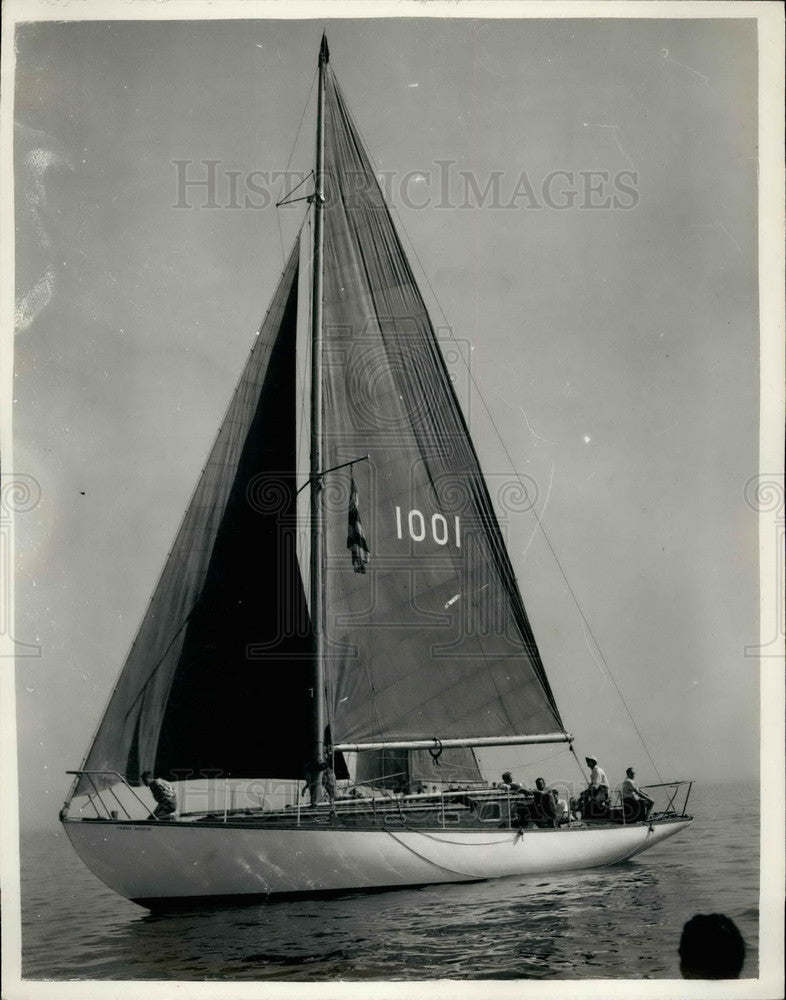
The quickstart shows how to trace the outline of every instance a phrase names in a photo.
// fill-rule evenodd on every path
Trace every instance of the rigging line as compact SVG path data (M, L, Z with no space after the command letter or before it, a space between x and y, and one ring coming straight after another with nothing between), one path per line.
M581 774L583 781L587 781L587 776L585 771L581 764L572 742L570 744L570 751L573 755L577 766Z
M312 170L291 190L284 200L281 201L276 204L276 208L282 207L295 201L300 201L305 200L310 202L316 196L310 195L304 198L292 199L291 196L309 179L314 176L314 171Z
M292 145L288 161L285 168L284 177L282 177L282 185L291 164L294 153L305 116L313 91L318 72L318 65L314 71L312 76L308 94L306 99L300 119Z
M547 756L534 761L526 761L519 765L519 769L523 769L534 768L535 766L556 758L562 754L565 748L561 748L560 750Z
M418 834L425 839L441 844L448 844L458 846L468 846L467 841L452 839L448 837L437 835L408 825L407 830ZM509 836L504 835L508 832L506 828L504 833L499 835L497 839L484 841L472 841L470 846L474 847L479 846L487 847L504 845L510 842Z
M298 125L284 172L281 178L281 183L276 201L281 201L281 196L286 179L294 154L307 109L310 102L318 72L318 66L312 76L308 93ZM280 214L277 209L276 215L282 252L282 257L284 254L284 245Z
M280 245L282 256L282 260L286 260L282 226L281 223L281 219L280 215L278 211L276 211L276 217L278 229Z
M283 229L281 223L281 216L277 210L276 216L282 255L285 260L285 249L283 235ZM296 239L299 238L306 218L308 214L311 206L310 195L308 199L296 199L296 201L300 201L304 200L308 201L306 212L297 233ZM313 171L299 183L293 191L299 187L309 179L313 175ZM285 202L281 204L291 204L295 202ZM281 206L276 204L276 210Z
M294 238L292 243L299 241L305 223L309 216L310 204L307 207ZM282 253L284 253L283 231L279 214L277 211L276 216L278 224L279 236L281 245Z
M480 879L483 878L476 873L464 872L441 864L426 855L421 853L401 839L391 828L384 831L391 837L402 847L409 851L421 860L433 867L454 875L458 875L470 879ZM425 839L425 834L421 831L414 829L410 827L407 832L414 834L418 834ZM465 847L465 843L461 841L436 841L440 843L457 844ZM505 844L510 842L505 840L500 840L497 844Z
M623 706L648 758L660 780L663 780L641 732L634 718L599 644L546 531L513 460L509 450L498 428L472 371L459 350L459 354L464 362L470 380L477 393L513 471L529 503L538 526L557 566L585 627L605 667ZM458 347L455 335L406 228L394 204L393 209L434 299L446 324L450 337Z

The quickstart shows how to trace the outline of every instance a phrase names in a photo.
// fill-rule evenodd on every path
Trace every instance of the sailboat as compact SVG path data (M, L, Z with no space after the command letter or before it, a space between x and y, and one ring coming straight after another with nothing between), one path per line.
M295 242L99 727L59 815L71 843L87 867L111 889L149 909L284 894L338 892L473 881L610 865L633 857L688 827L688 782L672 784L664 808L636 817L611 802L599 816L570 807L560 816L538 814L532 792L483 781L476 760L478 748L572 743L551 689L482 470L431 322L364 145L335 77L323 36L318 61L316 160L307 212L313 228L311 289L301 304L300 235ZM145 774L178 789L179 809L167 815L153 808ZM307 408L310 443L309 474L298 474L297 427ZM199 778L226 792L188 809L187 788ZM310 371L308 393L299 392L298 361ZM249 787L290 791L254 800ZM310 316L308 336L297 338L302 313Z

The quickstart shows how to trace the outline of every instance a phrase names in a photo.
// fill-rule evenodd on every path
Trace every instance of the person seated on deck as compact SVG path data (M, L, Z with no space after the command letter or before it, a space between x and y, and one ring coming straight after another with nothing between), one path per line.
M584 818L595 819L607 818L609 813L609 800L610 792L609 783L604 771L599 765L597 759L594 755L587 755L584 760L591 769L590 779L588 787L583 795L584 802L582 808Z
M521 785L513 781L512 775L510 771L507 771L502 774L502 780L498 787L500 791L507 792L515 792L524 791Z
M161 778L153 778L151 771L147 770L141 774L142 783L149 788L157 804L154 812L150 815L150 819L163 820L169 819L177 810L177 799L175 790L171 783Z
M626 771L626 777L621 786L621 793L624 822L633 823L640 821L646 822L655 801L647 793L642 791L635 779L635 770L630 766Z
M512 803L508 814L503 816L502 820L499 824L499 828L506 828L512 825L524 830L529 828L536 823L536 819L533 813L533 806L531 801L525 800L517 800Z
M557 808L556 792L546 788L545 780L540 776L536 781L536 787L533 793L532 818L539 827L555 827L559 824Z
M533 798L531 809L532 817L538 826L549 827L558 827L562 821L571 819L567 801L559 797L557 789L547 787L544 779L540 776L536 781L536 787L532 794Z

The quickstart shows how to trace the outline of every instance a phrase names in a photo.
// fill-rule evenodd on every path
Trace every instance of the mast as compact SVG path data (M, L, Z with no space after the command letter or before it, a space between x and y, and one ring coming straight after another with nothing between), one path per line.
M323 32L319 55L315 189L313 197L314 225L311 346L312 352L310 482L310 514L311 536L310 559L310 605L314 644L314 663L312 705L312 764L319 765L324 759L324 734L325 730L323 584L322 573L324 534L321 472L323 468L322 439L323 400L322 395L324 206L324 110L325 76L329 55L326 37Z

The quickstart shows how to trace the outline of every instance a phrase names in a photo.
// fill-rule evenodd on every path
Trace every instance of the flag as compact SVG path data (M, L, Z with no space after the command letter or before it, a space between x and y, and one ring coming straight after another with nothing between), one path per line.
M353 568L356 573L366 573L366 564L369 560L369 549L363 532L363 528L358 508L358 495L356 486L353 478L351 478L350 497L348 513L348 527L347 548L351 550Z

